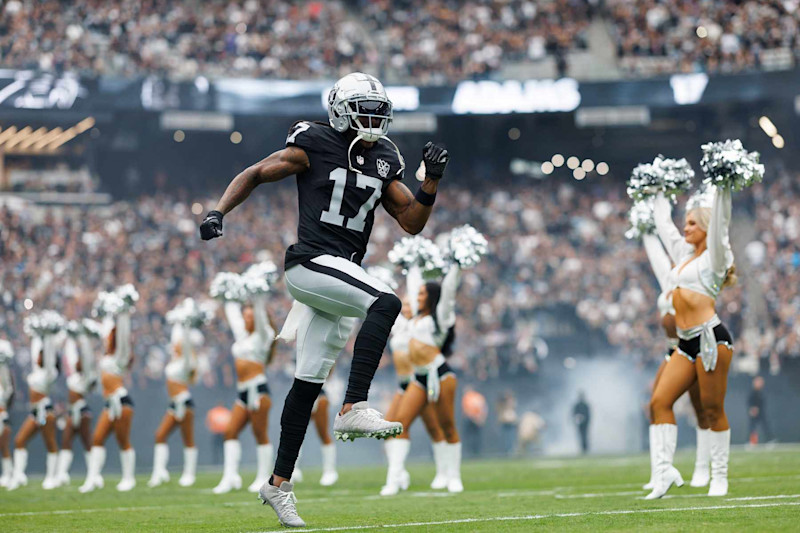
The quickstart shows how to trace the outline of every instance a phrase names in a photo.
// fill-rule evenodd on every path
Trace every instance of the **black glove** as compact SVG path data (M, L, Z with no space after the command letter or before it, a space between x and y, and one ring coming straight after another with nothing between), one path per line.
M426 172L426 177L436 180L442 179L445 168L449 160L449 154L447 150L429 141L423 148L423 160Z
M210 240L214 238L222 236L223 232L223 225L222 221L223 217L222 213L214 210L209 212L203 221L200 226L200 235L202 240Z

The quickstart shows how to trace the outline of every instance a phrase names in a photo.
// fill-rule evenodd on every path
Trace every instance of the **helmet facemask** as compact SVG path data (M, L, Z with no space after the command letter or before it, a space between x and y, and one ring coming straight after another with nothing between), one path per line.
M392 116L392 103L386 98L372 96L368 97L356 97L344 101L344 114L347 118L349 127L365 142L376 142L387 135Z

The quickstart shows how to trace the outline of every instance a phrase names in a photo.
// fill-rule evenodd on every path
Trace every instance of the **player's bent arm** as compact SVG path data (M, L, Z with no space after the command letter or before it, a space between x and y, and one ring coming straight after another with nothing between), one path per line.
M401 181L393 181L388 186L382 200L383 206L390 215L397 220L400 226L408 233L414 235L419 233L423 230L432 211L432 205L423 205ZM438 180L426 178L421 186L422 191L430 195L435 195L438 188Z
M257 186L263 183L279 181L291 175L302 173L310 168L310 164L307 154L301 148L290 146L274 153L245 169L232 180L216 207L216 211L226 214L244 201Z

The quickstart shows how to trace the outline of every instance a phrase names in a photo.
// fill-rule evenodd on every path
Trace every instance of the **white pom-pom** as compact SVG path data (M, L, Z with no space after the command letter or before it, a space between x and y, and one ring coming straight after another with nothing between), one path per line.
M247 292L242 277L238 274L230 272L221 272L216 275L212 281L209 292L211 297L225 301L233 301L242 302L247 299Z
M735 193L757 182L761 182L766 168L760 162L760 154L756 152L747 152L740 140L736 139L722 142L713 142L702 145L703 155L701 162L701 167L706 177L703 183L709 183L718 186L732 189Z
M96 338L100 338L103 336L103 332L102 325L94 320L88 319L83 319L81 322L82 329L84 334L90 337Z
M0 364L4 364L13 359L13 355L14 355L12 346L10 342L4 339L0 339Z
M45 310L40 313L27 316L24 321L23 327L26 334L30 336L42 336L56 334L66 327L66 323L62 316L56 312L51 310Z
M633 170L627 186L627 194L635 201L640 201L654 196L660 192L675 202L676 195L689 192L695 174L690 165L685 158L679 160L666 158L660 155L652 163L640 164Z
M250 295L263 294L268 293L278 278L278 270L276 265L271 261L263 261L249 267L242 276L245 288Z
M126 284L117 288L115 292L121 299L125 305L128 309L132 309L139 300L139 295L135 287L131 284Z
M434 278L441 276L446 266L441 251L438 246L429 239L417 235L412 237L405 237L396 243L388 255L390 262L401 267L405 275L411 265L416 265L420 267L423 277L427 279Z
M488 242L486 238L472 226L467 224L451 230L447 244L446 255L453 261L457 263L463 268L475 267L480 261L482 256L488 254Z
M169 324L180 324L195 329L199 328L209 323L213 317L213 311L208 305L199 304L192 298L187 298L166 314L166 319Z
M701 187L694 192L691 197L687 200L686 207L687 212L697 208L712 208L715 194L715 188L706 183L704 183Z
M651 234L655 232L655 223L654 219L652 198L651 198L634 203L629 212L629 220L631 227L625 233L625 237L629 239L635 239L647 234Z
M377 279L394 290L398 289L398 284L390 270L384 267L378 266L372 266L366 269L367 274Z
M112 292L101 291L98 295L93 305L92 311L92 315L98 318L113 317L115 316L127 308L126 303L118 293Z
M75 320L70 321L66 322L64 330L71 337L77 337L82 334L83 330L81 323Z

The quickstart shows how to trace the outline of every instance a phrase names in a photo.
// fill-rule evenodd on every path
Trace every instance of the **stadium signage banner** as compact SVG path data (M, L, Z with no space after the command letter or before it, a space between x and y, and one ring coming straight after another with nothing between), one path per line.
M792 103L797 95L798 72L789 71L709 77L702 73L674 75L666 78L607 82L578 82L570 77L557 80L497 81L491 80L465 81L453 86L418 87L405 85L385 87L398 112L426 113L438 115L572 112L582 108L637 106L656 108L736 102L751 102L784 100ZM310 81L292 81L249 79L229 79L209 80L201 76L191 81L175 81L155 76L138 79L101 78L82 78L72 74L55 75L20 71L0 70L0 108L97 111L102 112L129 111L197 111L247 115L287 116L318 115L323 111L332 82L328 80Z

